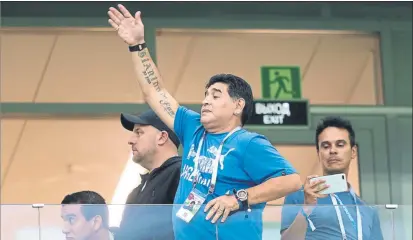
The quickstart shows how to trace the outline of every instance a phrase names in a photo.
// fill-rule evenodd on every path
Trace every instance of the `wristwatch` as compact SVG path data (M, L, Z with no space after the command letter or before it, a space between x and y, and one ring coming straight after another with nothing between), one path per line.
M240 210L245 210L250 209L248 203L248 194L247 190L243 189L242 189L235 192L235 190L234 189L235 195L235 196L240 204Z

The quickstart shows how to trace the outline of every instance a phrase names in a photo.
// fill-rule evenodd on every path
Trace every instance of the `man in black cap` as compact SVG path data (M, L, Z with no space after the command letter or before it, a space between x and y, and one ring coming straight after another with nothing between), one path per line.
M173 131L168 128L151 109L139 115L121 114L121 122L124 128L132 132L131 138L128 142L132 149L133 153L133 161L150 171L146 174L141 176L141 184L130 193L125 204L145 204L143 205L130 205L125 207L122 220L118 231L115 236L118 240L129 239L133 240L160 239L165 240L174 239L172 224L172 206L180 177L181 157L178 156L178 148L180 144L178 138ZM152 204L162 204L157 206Z

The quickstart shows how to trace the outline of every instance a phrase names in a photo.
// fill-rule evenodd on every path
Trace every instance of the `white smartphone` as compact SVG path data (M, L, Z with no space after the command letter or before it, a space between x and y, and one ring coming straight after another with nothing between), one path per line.
M340 192L348 191L348 187L346 178L345 174L336 174L334 175L328 175L310 179L310 183L311 183L317 180L321 179L325 180L325 184L329 185L329 187L319 192L321 194L328 194Z

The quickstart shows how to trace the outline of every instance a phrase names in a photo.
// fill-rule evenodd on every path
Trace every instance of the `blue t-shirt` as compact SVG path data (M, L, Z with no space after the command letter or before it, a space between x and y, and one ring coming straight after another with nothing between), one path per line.
M306 236L306 239L317 240L323 240L327 239L336 240L342 240L342 237L338 220L337 215L330 196L317 199L317 205L308 217L313 223L315 228L314 232L308 225ZM356 195L357 206L358 205L361 216L363 240L383 240L383 238L377 211L372 207L367 205ZM281 229L281 233L291 225L301 210L302 206L293 206L304 204L304 191L302 189L289 195L285 198L284 205L282 209ZM352 195L349 191L336 193L336 196L341 200L356 223L357 219L356 207ZM340 209L346 235L348 240L357 240L357 232L342 206Z
M260 135L241 129L230 136L224 143L221 157L219 161L215 192L207 197L205 204L217 197L224 195L228 191L250 188L262 183L271 178L296 173L288 161L282 157L266 138ZM205 220L206 214L203 205L189 223L188 223L175 216L180 206L174 207L173 216L175 238L181 240L189 240L200 239L204 240L215 239L238 239L262 239L262 212L266 203L251 206L252 212L248 214L248 219L245 211L238 211L229 216L224 224L219 221L212 225L211 220ZM174 204L183 204L191 191L194 171L194 160L200 140L205 130L200 121L200 114L180 106L177 111L174 124L174 129L183 146L183 153L180 182L175 197ZM217 153L220 143L228 133L212 134L207 134L201 149L199 160L200 179L196 189L206 194L211 180L212 170L212 163Z

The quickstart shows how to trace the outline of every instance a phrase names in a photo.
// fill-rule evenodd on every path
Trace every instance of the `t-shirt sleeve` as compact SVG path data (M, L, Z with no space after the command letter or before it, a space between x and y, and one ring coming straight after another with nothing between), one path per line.
M373 209L373 219L372 228L369 240L383 240L383 237L380 223L379 216L377 209Z
M284 202L282 209L281 216L281 223L280 234L282 234L285 230L289 228L294 221L301 208L301 204L303 204L303 201L300 201L299 196L300 196L300 192L297 192L290 194L285 197Z
M271 178L292 174L297 172L293 167L275 148L263 135L258 135L253 137L247 146L244 159L244 169L256 184L260 184Z
M174 131L183 145L185 144L185 140L193 138L192 137L192 135L195 131L200 125L200 114L196 112L186 108L182 106L179 106L177 110L176 115L174 121Z

